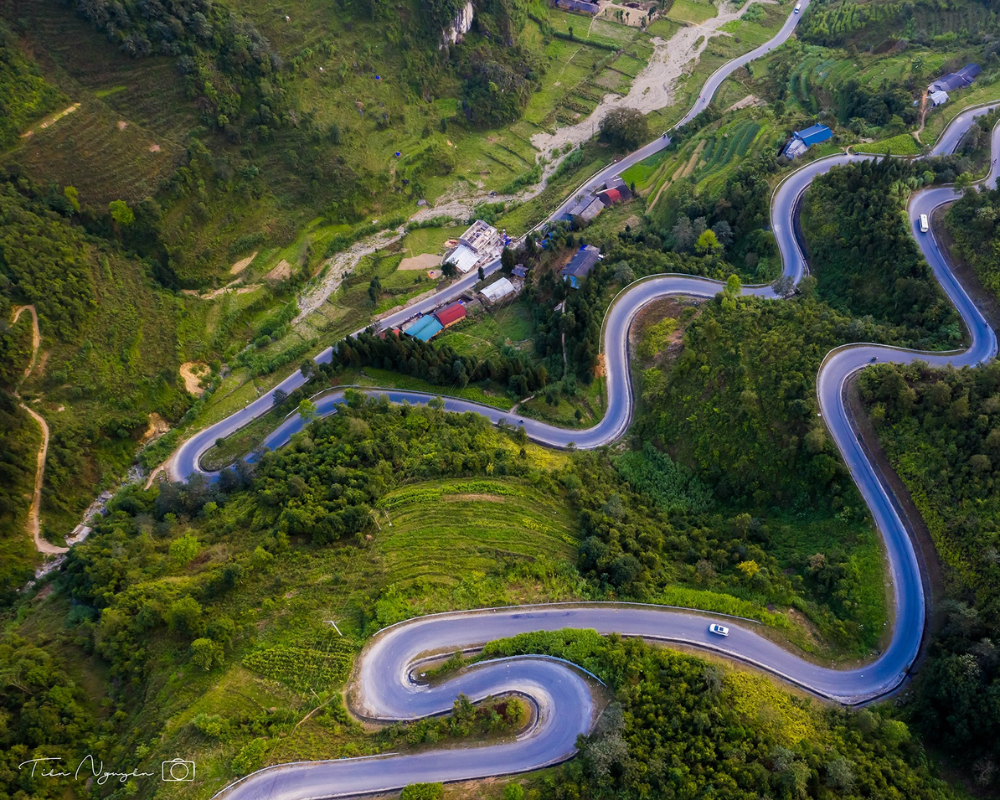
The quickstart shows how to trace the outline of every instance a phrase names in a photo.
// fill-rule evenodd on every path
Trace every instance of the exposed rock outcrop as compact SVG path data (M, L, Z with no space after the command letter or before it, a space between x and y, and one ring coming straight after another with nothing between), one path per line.
M447 29L442 32L443 41L439 49L444 47L461 41L466 33L471 29L474 16L474 9L473 4L470 0L458 12Z

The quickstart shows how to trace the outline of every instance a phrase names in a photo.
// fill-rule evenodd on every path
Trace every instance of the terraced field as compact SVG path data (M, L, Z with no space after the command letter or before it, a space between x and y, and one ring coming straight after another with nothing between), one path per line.
M515 481L475 479L427 482L400 489L388 495L381 503L383 534L377 538L377 548L396 584L405 586L423 581L452 587L474 572L488 573L499 560L572 560L576 547L576 522L566 505L557 497Z
M62 183L77 186L82 200L99 203L119 198L135 201L154 192L180 161L187 132L197 124L193 106L186 100L174 58L130 59L112 49L92 29L55 0L35 0L18 8L18 17L23 18L33 55L48 72L56 76L63 91L81 106L45 130L36 132L10 158L25 164L40 180L57 179Z

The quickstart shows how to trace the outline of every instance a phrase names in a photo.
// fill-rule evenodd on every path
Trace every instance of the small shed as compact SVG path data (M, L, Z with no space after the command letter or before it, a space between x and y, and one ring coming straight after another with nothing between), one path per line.
M944 104L949 100L949 96L947 92L942 90L937 90L930 94L929 98L933 106L939 106Z
M512 270L512 276L519 279L524 280L527 275L528 269L525 265L521 264L517 264Z
M434 315L444 328L448 328L466 318L466 310L462 301L457 301L437 311Z

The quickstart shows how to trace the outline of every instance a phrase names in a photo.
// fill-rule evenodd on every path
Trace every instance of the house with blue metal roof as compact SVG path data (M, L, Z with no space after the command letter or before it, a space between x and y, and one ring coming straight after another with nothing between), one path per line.
M428 341L435 335L442 330L444 326L433 316L428 315L421 317L416 320L410 322L403 326L403 332L414 338L424 342Z
M783 155L790 160L805 152L812 145L829 140L834 134L828 126L817 124L801 131L796 131L783 150Z

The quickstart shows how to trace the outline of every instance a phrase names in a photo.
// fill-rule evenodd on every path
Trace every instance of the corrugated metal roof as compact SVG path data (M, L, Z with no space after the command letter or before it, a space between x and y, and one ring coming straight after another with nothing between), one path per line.
M453 263L460 272L467 273L477 264L481 257L476 251L464 244L461 244L450 253L442 260L442 264L449 262Z
M614 188L605 190L598 195L607 206L613 205L621 201L621 195L618 189Z
M460 302L456 302L438 311L434 315L441 324L446 327L457 322L466 317L466 311L464 305Z
M417 324L409 328L406 332L412 337L426 342L443 329L443 325L436 319L432 316L426 316L419 319Z
M814 125L804 130L796 132L795 137L809 145L825 141L831 138L833 134L829 127L822 125Z
M490 302L495 302L515 292L515 288L511 282L506 278L503 278L484 288L481 292Z
M598 248L592 245L583 245L569 262L559 273L565 278L581 278L587 276L598 261L600 252ZM573 282L574 287L577 284Z

